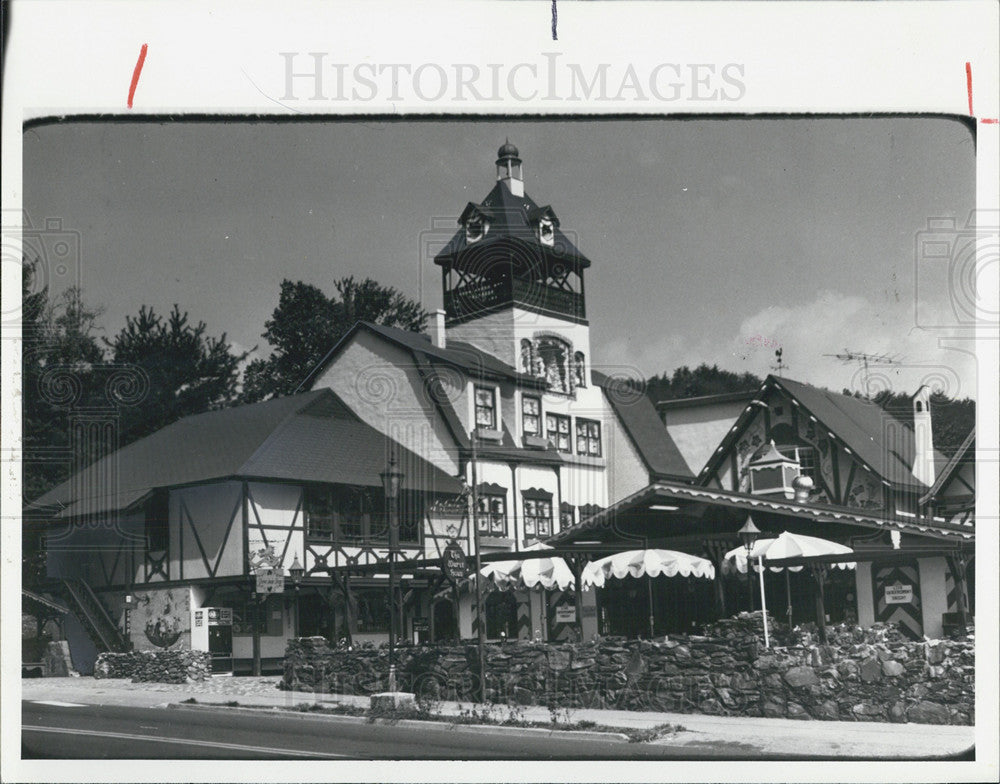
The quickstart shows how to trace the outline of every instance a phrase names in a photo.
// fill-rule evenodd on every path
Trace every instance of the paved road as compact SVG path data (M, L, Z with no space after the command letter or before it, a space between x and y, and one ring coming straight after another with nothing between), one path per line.
M102 759L494 759L575 760L620 759L708 759L761 758L759 749L740 744L669 746L598 739L591 735L582 737L556 732L526 733L483 728L413 727L328 719L296 714L259 714L228 710L145 708L111 705L79 705L26 701L22 703L22 754L23 758Z

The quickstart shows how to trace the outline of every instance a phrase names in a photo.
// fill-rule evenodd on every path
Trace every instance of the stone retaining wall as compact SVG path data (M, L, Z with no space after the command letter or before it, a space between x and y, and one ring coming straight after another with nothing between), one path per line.
M812 719L972 724L974 713L974 644L971 639L924 642L905 641L893 626L832 628L828 645L816 645L808 633L777 634L770 649L763 648L759 612L753 618L746 614L708 626L704 635L676 636L661 642L609 639L585 643L549 644L521 642L485 646L488 698L495 703L551 705L560 708L589 707ZM389 659L385 648L331 649L322 637L289 640L282 689L328 693L369 694L386 689ZM396 650L398 687L433 699L478 700L478 664L475 644L453 646L405 646Z
M211 670L211 656L208 652L185 650L161 650L157 651L137 651L125 653L100 653L94 667L94 678L131 678L133 682L181 683L204 680Z

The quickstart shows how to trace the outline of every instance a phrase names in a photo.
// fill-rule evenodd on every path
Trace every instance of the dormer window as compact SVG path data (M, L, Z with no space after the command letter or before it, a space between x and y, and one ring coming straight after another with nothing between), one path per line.
M552 221L546 217L539 220L538 229L538 238L541 243L550 246L554 245L554 227Z
M466 242L473 243L481 239L488 232L489 224L482 215L475 215L470 217L466 224Z

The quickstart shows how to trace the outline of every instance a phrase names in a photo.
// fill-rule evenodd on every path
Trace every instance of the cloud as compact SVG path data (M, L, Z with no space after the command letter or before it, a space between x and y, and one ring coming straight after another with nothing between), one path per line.
M775 305L746 317L734 335L712 336L710 314L701 334L693 339L672 334L642 345L629 341L617 341L607 345L608 355L632 364L649 374L669 372L682 365L714 364L735 372L750 372L763 376L775 371L775 349L782 348L785 377L837 390L848 388L866 392L865 375L860 363L837 359L847 351L893 357L893 364L869 366L868 381L872 393L888 388L898 392L914 392L923 382L956 397L976 397L976 363L971 341L946 339L956 332L915 328L912 303L880 301L877 305L865 297L821 289L811 301L790 305Z

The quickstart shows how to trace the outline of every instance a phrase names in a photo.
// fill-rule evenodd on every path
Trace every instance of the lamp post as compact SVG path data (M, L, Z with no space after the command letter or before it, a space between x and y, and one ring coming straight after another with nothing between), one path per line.
M747 555L747 569L748 591L751 613L754 609L753 592L753 582L751 574L752 563L751 558L751 550L753 545L759 537L761 532L755 525L749 514L744 525L739 529L738 534L740 540L746 549Z
M390 615L389 636L389 692L396 692L395 651L396 627L395 574L395 557L399 544L399 523L396 512L397 502L403 475L396 467L395 453L391 450L386 471L380 473L385 495L386 518L388 525L389 594L389 611Z
M299 592L300 584L305 572L296 554L292 564L289 568L289 573L292 579L294 589L293 622L293 631L296 638L300 636L299 599Z

